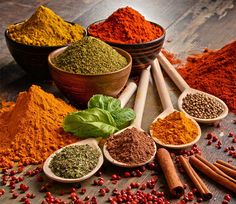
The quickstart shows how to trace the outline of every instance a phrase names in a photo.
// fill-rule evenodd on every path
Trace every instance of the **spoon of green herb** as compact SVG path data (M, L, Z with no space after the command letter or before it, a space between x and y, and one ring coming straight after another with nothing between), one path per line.
M47 176L53 180L64 183L73 183L82 181L90 177L97 172L102 165L104 160L102 152L98 145L98 140L94 138L89 138L70 145L68 145L56 151L51 155L47 159L44 163L43 168L44 172ZM128 84L122 93L119 98L122 107L124 107L137 88L137 85L133 82L129 82Z
M114 134L115 136L128 129L132 129L133 127L140 131L141 132L145 132L141 127L142 120L143 114L146 98L148 87L150 75L150 65L148 68L143 70L140 79L137 92L136 95L134 107L134 111L136 115L136 117L131 125L119 131ZM130 164L121 162L114 159L110 154L107 148L107 143L106 141L103 147L103 152L106 159L115 165L123 167L130 168L141 166L146 164L153 160L154 157L156 153L156 146L154 140L153 141L153 154L147 161L138 163L136 164ZM146 137L150 137L149 135Z

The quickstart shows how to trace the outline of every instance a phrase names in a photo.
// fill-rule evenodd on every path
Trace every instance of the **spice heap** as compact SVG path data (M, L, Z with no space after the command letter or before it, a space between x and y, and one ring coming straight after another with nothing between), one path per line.
M144 132L140 131L135 128L131 128L131 129L128 128L120 133L120 134L110 136L107 141L107 149L112 158L120 162L132 165L135 164L139 164L145 162L150 159L153 155L155 151L154 146L155 145L151 137L150 137Z
M0 147L0 167L7 167L12 166L14 162L18 162L19 165L36 164L42 163L52 152L64 146L77 141L78 140L69 134L64 132L61 126L64 116L71 112L75 111L75 109L67 104L63 101L56 98L51 94L44 92L40 87L33 85L28 92L22 92L19 94L15 105L7 106L0 109L0 140L1 138Z
M194 94L187 94L183 99L182 108L191 116L203 119L208 119L217 118L224 110L224 106L217 100L211 97L209 97L205 94L200 93L196 93Z
M127 44L134 44L147 42L158 38L163 35L163 30L158 26L153 24L148 21L138 12L130 7L124 7L126 8L121 8L116 11L103 22L91 25L89 28L88 33L92 36L97 37L104 41L116 43Z
M126 58L124 57L109 45L102 41L93 37L84 37L84 38L68 47L66 50L55 58L55 63L59 68L69 72L81 74L99 74L112 72L117 71L123 68L128 64Z
M198 134L198 130L197 126L193 123L191 119L187 118L184 113L175 111L167 116L163 119L159 119L152 124L151 127L152 135L165 144L177 145L186 144L191 142L196 138Z
M191 87L214 95L218 97L223 100L232 111L236 114L236 41L231 43L216 51L211 51L207 50L202 54L188 57L186 64L178 69L179 72Z
M72 42L80 40L83 36L84 32L84 28L77 24L72 25L72 24L66 22L60 17L53 12L53 11L46 7L40 6L30 18L22 23L18 24L11 25L7 28L11 39L15 40L14 41L28 45L41 46L59 46L69 44Z
M49 167L55 175L60 177L73 179L74 178L79 178L85 176L95 168L98 162L100 156L100 152L96 149L93 148L87 144L85 145L73 145L65 148L60 152L55 155L49 165Z

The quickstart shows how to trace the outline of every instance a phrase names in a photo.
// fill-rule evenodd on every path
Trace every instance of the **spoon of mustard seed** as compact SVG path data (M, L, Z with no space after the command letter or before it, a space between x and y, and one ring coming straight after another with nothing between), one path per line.
M178 101L178 106L181 111L187 114L195 120L200 123L213 123L218 121L226 117L228 113L228 108L226 104L220 99L210 94L191 88L182 77L168 60L163 54L164 53L159 53L158 57L157 58L163 68L176 85L180 90L183 93L179 96Z
M194 139L191 142L183 144L168 144L161 141L158 137L155 130L154 129L155 124L159 121L164 119L175 112L180 112L173 108L173 106L168 91L163 75L158 61L156 58L152 63L152 72L155 83L159 94L164 111L159 115L155 118L150 127L150 135L152 136L156 143L167 148L178 149L180 149L188 147L196 143L200 138L201 134L201 130L197 122L187 115L185 113L186 118L190 120L195 127L196 131L196 135ZM181 129L177 129L175 126L176 130L174 131L181 131ZM170 131L167 128L166 131Z

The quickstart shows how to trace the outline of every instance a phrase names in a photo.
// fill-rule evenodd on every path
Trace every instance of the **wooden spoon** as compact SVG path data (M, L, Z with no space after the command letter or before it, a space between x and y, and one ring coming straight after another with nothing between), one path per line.
M97 172L102 165L104 160L102 152L98 145L98 140L97 140L94 138L89 138L66 146L56 151L48 157L44 163L43 168L44 173L50 178L53 180L64 183L73 183L82 181L90 177ZM100 156L97 164L95 168L90 172L86 175L82 177L73 179L70 179L57 176L53 173L49 167L51 161L55 155L56 154L60 152L65 148L69 146L76 145L84 145L87 144L92 147L98 149L99 153L100 151ZM133 82L129 82L128 84L120 96L119 99L121 102L121 106L124 107L131 97L135 91L137 87L137 85Z
M189 86L181 76L176 70L173 66L166 58L161 52L157 57L159 61L163 68L169 76L174 82L178 88L179 88L182 93L179 97L178 102L178 106L181 111L186 113L187 114L191 117L198 122L203 123L213 123L218 121L226 117L228 113L228 108L226 104L220 99L212 95L205 92L200 91L189 87ZM223 112L217 117L216 118L208 119L203 119L191 116L182 108L183 100L186 96L188 94L195 94L198 93L204 94L207 96L216 100L222 104L224 108Z
M135 114L136 112L136 117L133 122L130 126L124 129L119 131L120 132L115 133L115 135L119 134L129 128L130 129L134 127L140 131L144 132L144 131L141 127L142 118L145 104L148 87L150 75L150 65L148 68L143 70L141 75L135 100L134 108ZM156 146L154 141L153 140L154 151L153 156L152 154L151 158L144 162L137 164L135 164L131 165L126 163L120 162L111 157L107 149L107 143L104 144L103 149L104 155L108 161L109 161L114 164L114 165L123 167L130 168L141 166L146 164L153 160L154 157L156 153Z
M172 104L165 82L159 63L157 59L155 59L152 64L152 71L153 75L158 91L162 104L164 111L159 115L157 117L153 122L153 123L157 121L158 119L162 119L174 112L178 112L179 111L175 110ZM186 144L178 145L165 144L159 140L154 135L153 137L153 133L152 129L150 129L150 133L156 143L162 146L169 148L178 149L185 148L194 144L200 139L201 134L201 130L197 122L187 115L185 116L189 118L192 120L192 121L196 126L198 130L198 134L196 138L191 142Z

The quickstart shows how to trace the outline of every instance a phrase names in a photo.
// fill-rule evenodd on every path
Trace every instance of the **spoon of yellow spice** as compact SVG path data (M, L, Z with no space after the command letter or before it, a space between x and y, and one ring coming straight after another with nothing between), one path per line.
M197 122L182 112L175 110L172 104L165 82L159 63L157 59L155 59L152 64L152 72L156 85L162 104L164 110L152 123L150 127L150 133L156 143L167 148L179 149L188 147L192 145L197 142L200 138L201 134L201 130Z
M191 88L185 81L173 66L166 58L161 52L157 57L159 61L163 68L176 85L180 90L182 93L179 97L178 102L178 106L180 110L184 112L190 116L195 120L200 123L213 123L218 121L226 117L228 113L228 108L226 104L220 99L210 94Z

